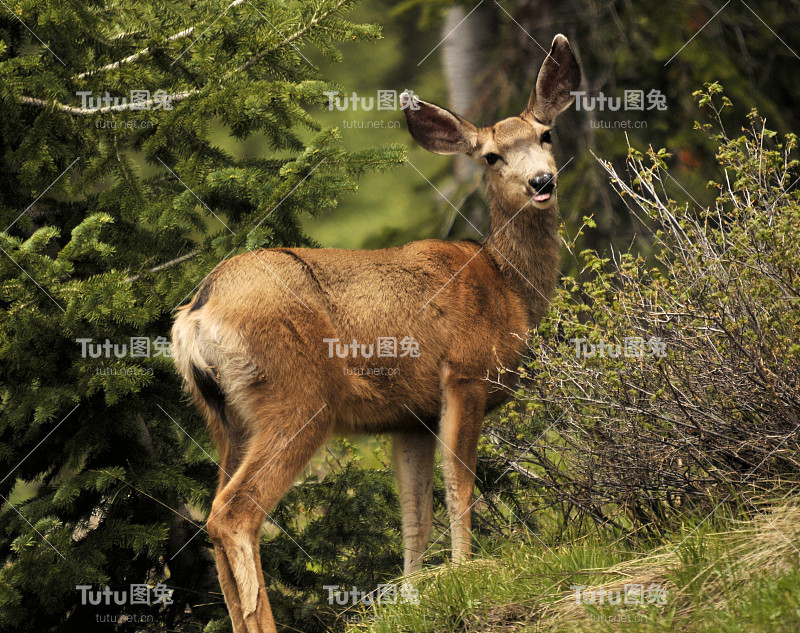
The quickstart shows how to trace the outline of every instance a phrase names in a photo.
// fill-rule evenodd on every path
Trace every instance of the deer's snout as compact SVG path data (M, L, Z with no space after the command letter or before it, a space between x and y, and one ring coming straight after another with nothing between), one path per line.
M529 183L532 189L537 193L551 193L555 187L555 178L554 174L548 173L544 173L530 179Z

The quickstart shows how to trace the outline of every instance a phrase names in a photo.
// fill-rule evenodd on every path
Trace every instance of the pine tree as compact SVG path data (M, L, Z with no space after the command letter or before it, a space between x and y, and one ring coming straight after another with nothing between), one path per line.
M334 62L342 57L335 43L378 38L380 28L346 21L352 0L305 0L288 4L269 0L120 1L6 0L0 8L0 257L0 492L3 508L0 518L0 629L20 631L83 631L95 629L97 614L142 613L156 618L147 628L179 628L207 620L201 608L187 615L187 606L221 601L203 527L217 473L204 423L183 396L166 345L174 309L186 301L203 277L223 258L260 247L310 245L298 222L302 213L318 214L334 209L340 196L355 191L355 179L366 170L387 168L403 160L398 146L350 153L339 148L337 130L320 128L308 110L328 101L322 92L335 89L308 58L312 53ZM172 604L148 607L82 606L78 584L122 590L143 582L175 589ZM243 140L259 142L268 149L253 157L243 154Z

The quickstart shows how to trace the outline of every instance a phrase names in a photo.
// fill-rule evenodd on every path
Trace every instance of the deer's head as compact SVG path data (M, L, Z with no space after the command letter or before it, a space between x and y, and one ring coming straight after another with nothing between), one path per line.
M526 108L519 116L507 118L487 127L477 127L462 117L436 105L422 101L416 101L416 109L408 107L404 110L410 131L414 139L429 151L440 154L464 153L486 168L488 191L500 207L513 213L529 204L538 209L547 209L555 204L558 180L557 169L553 155L553 141L551 131L555 118L573 102L574 97L569 93L578 89L581 78L580 67L566 37L558 34L554 39L549 53L541 67Z

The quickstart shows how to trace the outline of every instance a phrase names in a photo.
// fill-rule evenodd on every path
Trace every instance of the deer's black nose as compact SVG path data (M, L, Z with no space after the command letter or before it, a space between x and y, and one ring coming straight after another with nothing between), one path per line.
M551 193L556 187L556 177L552 174L540 174L534 178L532 178L527 182L536 193Z
M550 173L543 173L529 180L529 183L532 188L537 194L550 193L555 189L555 175Z

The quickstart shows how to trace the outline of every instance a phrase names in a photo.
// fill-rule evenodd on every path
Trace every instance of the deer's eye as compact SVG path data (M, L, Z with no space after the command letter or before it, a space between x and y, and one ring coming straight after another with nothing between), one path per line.
M484 158L490 166L494 165L495 164L500 160L502 159L501 156L495 153L487 153L484 157Z
M541 144L552 144L552 138L551 131L548 130L543 133L541 137Z

